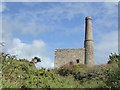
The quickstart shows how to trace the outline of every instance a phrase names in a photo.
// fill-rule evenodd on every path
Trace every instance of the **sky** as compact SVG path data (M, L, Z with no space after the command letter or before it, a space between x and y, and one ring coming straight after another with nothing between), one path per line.
M5 42L5 46L2 47L2 52L9 53L12 55L16 55L18 59L19 58L25 58L29 60L35 56L41 57L42 61L36 65L37 67L52 68L54 67L54 53L55 49L68 48L82 48L84 47L85 27L85 17L90 16L92 17L92 26L94 42L95 52L95 64L97 65L102 64L106 64L108 60L109 55L112 53L118 53L118 3L116 2L3 2L5 3L0 3L0 14L2 18L0 18L0 23L1 27L0 34L2 37L0 40L1 41Z

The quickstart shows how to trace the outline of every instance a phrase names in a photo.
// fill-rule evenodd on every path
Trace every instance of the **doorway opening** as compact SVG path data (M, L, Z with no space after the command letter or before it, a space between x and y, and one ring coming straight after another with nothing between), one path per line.
M78 60L77 58L76 63L79 63L79 59Z

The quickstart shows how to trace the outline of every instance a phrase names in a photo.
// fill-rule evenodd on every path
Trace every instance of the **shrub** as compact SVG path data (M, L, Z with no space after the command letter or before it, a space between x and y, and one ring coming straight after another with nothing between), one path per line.
M112 52L110 56L109 54L109 59L108 64L114 63L118 63L118 60L120 62L119 60L120 60L120 59L117 59L120 57L120 55L118 55L115 53L113 54Z
M25 59L22 59L18 60L14 58L11 57L11 55L1 54L1 57L3 60L1 67L3 72L2 75L3 76L2 80L2 84L3 88L19 88L23 89L30 88L109 88L120 87L120 77L119 60L118 62L119 55L115 55L109 56L109 64L101 65L97 65L91 68L89 68L84 65L80 64L81 65L76 64L66 65L62 67L59 69L47 69L43 68L39 69L35 68L35 63L32 63ZM7 57L8 55L9 57L9 58Z

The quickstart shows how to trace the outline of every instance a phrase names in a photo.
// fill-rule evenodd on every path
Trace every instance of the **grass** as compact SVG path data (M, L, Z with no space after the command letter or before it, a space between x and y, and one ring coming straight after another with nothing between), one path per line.
M1 88L116 88L120 87L120 74L119 63L119 59L120 55L115 54L110 55L110 57L108 63L108 64L101 65L97 65L93 67L89 68L85 65L80 64L66 65L58 69L44 69L46 68L37 69L33 63L25 59L21 59L19 60L10 56L9 58L5 55L7 54L0 54L0 55L2 59L2 65L0 66L2 70L2 84Z

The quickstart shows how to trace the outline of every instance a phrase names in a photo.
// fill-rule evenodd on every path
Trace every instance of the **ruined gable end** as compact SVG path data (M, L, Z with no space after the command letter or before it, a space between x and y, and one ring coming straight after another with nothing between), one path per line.
M84 57L85 49L84 48L81 48L77 49L56 49L55 52L55 68L58 68L66 64L84 64Z

